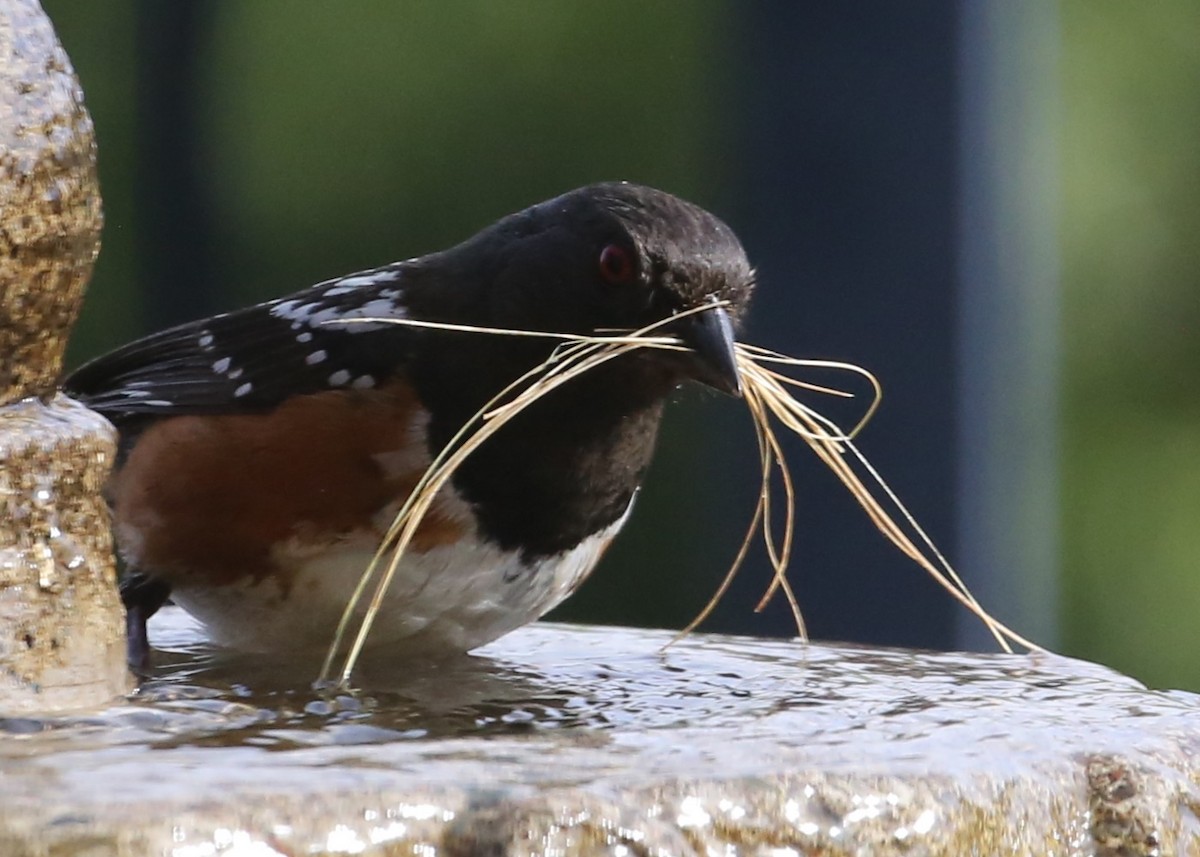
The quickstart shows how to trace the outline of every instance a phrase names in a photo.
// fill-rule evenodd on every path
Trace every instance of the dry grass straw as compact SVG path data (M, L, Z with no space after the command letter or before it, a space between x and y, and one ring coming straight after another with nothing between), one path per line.
M781 591L791 608L799 638L808 639L800 607L786 576L794 533L795 493L791 475L771 418L801 437L849 490L881 533L983 622L1006 652L1015 644L1034 651L1040 648L995 619L973 598L966 585L880 475L852 442L876 410L882 394L879 382L869 371L849 363L798 359L744 343L736 343L737 361L760 452L761 489L752 519L733 562L712 598L675 639L690 633L710 615L740 569L757 533L761 534L774 574L755 611L761 610ZM341 684L348 683L391 582L414 535L437 494L468 455L531 403L591 369L639 348L687 351L681 340L655 331L687 315L707 311L719 303L702 306L630 333L575 335L460 325L391 318L358 319L350 323L383 322L472 333L549 338L563 341L547 360L510 384L480 409L433 460L401 508L346 606L322 668L320 682L329 680L357 609L374 578L375 584L368 607L337 672ZM797 380L772 367L820 368L847 371L864 377L873 389L872 402L851 432L843 432L830 420L797 400L788 388L850 398L846 392ZM777 467L784 491L783 533L776 532L772 511L776 499L773 476Z

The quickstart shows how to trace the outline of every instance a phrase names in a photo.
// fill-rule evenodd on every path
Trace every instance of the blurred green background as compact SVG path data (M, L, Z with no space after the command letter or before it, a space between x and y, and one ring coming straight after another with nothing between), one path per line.
M1062 460L1064 635L1068 649L1129 671L1151 683L1200 689L1200 455L1200 41L1200 5L1182 0L1144 4L1071 0L1062 4L1062 245L1065 361Z
M738 229L740 139L771 130L732 125L750 45L739 5L731 2L447 3L135 2L131 0L43 0L81 78L97 128L106 215L104 246L72 351L73 364L167 322L273 297L323 279L447 246L503 214L589 181L623 178L663 187L726 215ZM1114 0L1061 0L1057 15L1059 212L1063 362L1062 368L1060 650L1112 665L1154 685L1200 689L1200 569L1200 401L1193 367L1200 365L1200 239L1200 47L1200 4L1185 0L1135 4ZM567 615L603 621L679 626L705 601L737 543L737 532L718 546L688 534L726 528L706 501L722 490L712 425L725 426L721 401L687 399L672 415L638 522ZM856 110L853 92L830 91L829 110ZM823 504L831 483L805 487L802 503ZM959 3L916 4L953 20ZM163 35L189 15L183 47ZM832 574L801 555L804 575ZM656 571L669 566L688 570L686 581ZM935 510L952 504L944 495L929 501Z

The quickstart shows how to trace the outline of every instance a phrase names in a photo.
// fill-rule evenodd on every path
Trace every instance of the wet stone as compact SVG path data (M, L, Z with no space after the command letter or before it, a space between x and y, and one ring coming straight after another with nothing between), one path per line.
M88 707L111 701L129 688L124 659L122 611L117 593L107 512L100 492L115 453L114 433L106 420L61 395L44 404L36 398L0 407L0 715Z
M105 420L55 393L68 334L77 314L99 245L101 210L96 177L93 129L75 75L49 21L35 0L6 0L0 4L0 716L94 706L119 696L128 686L121 639L123 620L117 595L108 518L100 493L114 455L114 432Z
M79 311L84 290L98 252L102 216L95 166L95 143L91 120L83 104L82 92L68 59L58 42L50 22L35 0L6 0L0 6L0 404L51 393L59 377L67 337Z
M315 665L223 652L207 643L195 623L168 607L150 629L160 646L158 673L124 704L82 717L14 718L9 736L0 738L0 853L17 857L44 853L123 855L461 854L1064 855L1200 854L1200 696L1154 692L1108 669L1062 657L921 653L698 635L665 650L668 633L540 624L518 631L472 656L440 664L406 664L382 653L364 667L352 693L314 690Z

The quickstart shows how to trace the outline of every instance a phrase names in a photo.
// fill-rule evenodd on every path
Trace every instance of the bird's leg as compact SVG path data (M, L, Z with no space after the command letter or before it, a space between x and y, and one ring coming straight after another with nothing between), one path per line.
M163 581L138 572L123 579L120 584L120 595L126 611L127 651L127 664L137 675L144 676L149 672L151 665L150 650L147 631L147 621L170 597L170 585Z

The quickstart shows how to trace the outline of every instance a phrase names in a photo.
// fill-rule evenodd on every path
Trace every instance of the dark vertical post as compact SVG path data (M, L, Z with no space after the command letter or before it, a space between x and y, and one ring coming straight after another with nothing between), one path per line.
M213 243L210 194L206 179L200 72L210 27L217 10L216 2L138 0L136 7L138 59L136 73L138 122L135 188L138 215L142 222L138 252L140 263L139 277L146 308L146 323L152 330L203 315L214 310L220 293L212 275Z
M741 137L739 199L732 200L735 223L760 274L760 289L748 333L751 340L796 355L854 361L876 372L886 389L883 409L861 438L861 446L949 557L958 554L955 536L956 442L955 314L958 6L942 2L795 2L740 5L745 71L733 120ZM955 644L953 603L876 533L859 508L798 441L788 443L790 458L799 465L800 529L793 575L814 637L940 648ZM744 632L788 633L790 622L781 608L765 619L748 614L768 572L761 560L743 574L719 615L718 627ZM744 485L755 464L744 456L730 466L731 484ZM813 399L819 409L840 411L833 400ZM744 492L737 502L749 510L754 497Z
M851 360L874 370L886 387L884 407L859 444L966 579L986 607L1045 644L1054 641L1056 352L1053 147L1056 15L1053 4L1007 0L814 2L740 5L745 67L735 119L741 142L736 224L760 273L761 285L749 338L792 354ZM793 573L814 637L928 647L993 647L983 628L878 536L838 484L811 462L800 473L800 540ZM788 633L787 612L777 608L765 621L747 613L768 571L761 560L745 573L719 617L720 628L745 632ZM752 463L743 458L730 466L731 482L741 486ZM792 459L810 458L800 443L790 443Z

